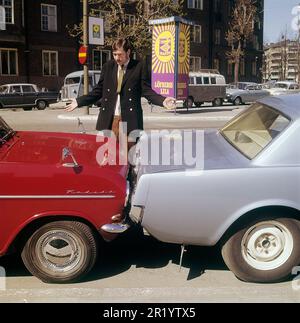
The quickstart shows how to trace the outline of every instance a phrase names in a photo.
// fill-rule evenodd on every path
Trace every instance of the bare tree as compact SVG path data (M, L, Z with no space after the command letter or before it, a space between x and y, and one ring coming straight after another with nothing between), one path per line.
M234 65L234 81L238 83L239 77L239 73L240 61L245 55L244 49L247 41L249 41L252 37L254 29L254 24L256 20L257 12L256 0L237 0L234 8L233 9L232 17L231 21L229 25L229 29L226 34L226 39L228 44L231 48L231 50L227 52L227 57Z
M162 18L182 14L183 0L176 1L172 0L95 0L89 0L89 4L92 9L90 11L90 15L98 16L100 11L106 11L107 13L104 19L110 26L110 32L105 35L105 45L108 46L118 37L126 37L130 39L138 55L143 57L151 50L151 29L149 25L149 20ZM74 37L80 37L82 33L82 24L67 27L70 35ZM130 7L135 8L130 15L135 17L129 22L128 12L124 9Z

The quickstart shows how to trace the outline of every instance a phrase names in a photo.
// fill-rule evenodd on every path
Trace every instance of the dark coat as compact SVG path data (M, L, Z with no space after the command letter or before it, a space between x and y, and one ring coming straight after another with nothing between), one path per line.
M143 113L141 103L141 97L144 97L154 104L156 105L163 106L164 97L153 91L148 79L146 69L142 62L132 59L131 59L128 65L123 81L120 95L121 111L121 118L123 122L127 122L127 132L129 133L136 129L143 129ZM96 129L100 131L102 130L111 129L117 98L117 79L118 65L113 59L105 64L103 66L100 79L95 88L87 95L77 99L78 106L87 106L97 102L101 103L100 113L97 122Z

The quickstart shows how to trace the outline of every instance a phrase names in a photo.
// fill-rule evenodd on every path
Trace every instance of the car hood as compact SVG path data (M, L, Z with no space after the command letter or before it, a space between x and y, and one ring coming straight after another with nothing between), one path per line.
M2 158L1 162L47 165L55 165L63 163L62 152L64 148L69 148L79 165L99 166L102 162L97 159L97 154L104 142L100 142L99 138L94 135L63 133L31 132L18 132L9 148ZM64 162L69 163L73 162L72 157L67 157ZM111 167L119 170L123 167L118 167L113 165Z
M167 135L167 139L171 139L175 141L169 145L170 149L161 142L159 150L151 153L151 143L154 139L158 142L159 138L166 138L166 135L160 135L156 134L151 136L149 141L149 136L142 137L138 145L137 153L138 155L136 169L138 176L149 173L193 170L202 169L207 170L218 169L241 168L249 166L249 160L230 144L224 138L218 130L214 129L208 129L202 131L198 130L184 131L177 131L176 134Z

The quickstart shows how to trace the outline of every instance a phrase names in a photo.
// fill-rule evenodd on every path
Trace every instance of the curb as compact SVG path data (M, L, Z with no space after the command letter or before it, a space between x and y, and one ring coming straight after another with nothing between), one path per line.
M161 121L175 121L179 122L194 121L228 121L234 117L232 116L195 116L185 117L178 115L174 116L144 116L144 122ZM80 119L82 121L97 121L98 117L97 115L91 115L93 116L85 115L80 115L76 116L72 115L67 115L61 114L63 115L58 115L58 119L63 120L71 120L71 121Z

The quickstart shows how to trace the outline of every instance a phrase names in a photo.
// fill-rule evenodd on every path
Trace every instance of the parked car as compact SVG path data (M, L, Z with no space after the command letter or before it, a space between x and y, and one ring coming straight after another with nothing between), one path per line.
M82 95L83 95L84 89L84 84L83 86L84 79L84 75L83 71L77 71L67 75L64 80L64 84L61 90L61 100L63 101L67 101L73 98L76 98ZM99 70L97 71L90 70L89 73L89 91L93 90L92 89L98 82L99 81L101 72Z
M49 104L57 102L58 98L58 92L44 91L39 91L38 87L34 84L7 84L0 86L0 108L22 108L25 110L32 110L33 107L35 107L39 110L44 110Z
M262 86L255 83L245 82L241 82L237 84L236 88L230 88L226 90L226 97L225 102L233 103L235 105L240 105L246 103L251 103L256 101L262 98L270 95L269 91L265 89L262 88Z
M198 72L191 72L189 75L189 92L188 97L184 104L187 108L192 108L194 104L196 107L200 107L204 102L211 102L215 106L222 106L224 100L226 96L226 82L224 76L220 74L217 70L202 70Z
M289 81L279 81L275 83L273 87L269 89L270 94L273 95L280 95L285 94L300 93L300 88L298 83Z
M20 251L25 265L30 272L45 282L64 283L81 279L93 266L105 240L112 240L117 236L104 228L119 220L123 211L128 192L127 177L128 166L99 166L96 160L97 150L104 144L97 141L95 135L37 132L16 132L6 124L0 116L0 180L2 184L0 190L0 256L4 256L14 250Z
M203 137L203 149L197 157L200 167L171 163L170 165L152 166L141 162L142 155L138 155L135 171L137 178L137 183L132 199L131 219L136 223L141 224L145 231L160 241L184 245L220 246L224 261L234 274L242 280L250 282L277 282L285 279L292 273L293 267L300 264L300 156L298 146L300 135L300 94L278 97L268 97L260 100L219 130L205 130ZM175 144L170 149L173 161L194 144L191 140L186 142L183 146L179 144L187 133L177 133L173 135L161 134L155 141L174 140ZM143 136L138 145L138 151L147 151L150 140ZM160 160L157 156L152 156L153 160Z

